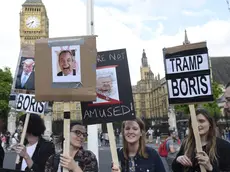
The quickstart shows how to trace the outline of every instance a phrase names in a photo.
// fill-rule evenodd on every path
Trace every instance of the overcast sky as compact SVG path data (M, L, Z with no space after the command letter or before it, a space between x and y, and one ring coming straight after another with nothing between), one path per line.
M184 30L187 29L188 37L191 43L202 41L207 41L210 56L230 56L230 13L227 5L226 0L210 0L117 0L95 0L95 32L98 36L97 41L97 47L98 51L125 48L127 49L132 84L135 84L140 78L140 70L142 50L145 48L152 71L156 74L160 73L161 77L164 77L164 70L162 52L162 47L168 47L182 44L184 37ZM86 34L86 0L43 0L47 10L50 24L50 37L74 36ZM7 66L11 68L13 75L15 71L20 48L19 25L19 14L21 7L25 0L14 0L14 2L5 0L1 2L1 7L0 14L1 18L0 37L0 59L0 67Z

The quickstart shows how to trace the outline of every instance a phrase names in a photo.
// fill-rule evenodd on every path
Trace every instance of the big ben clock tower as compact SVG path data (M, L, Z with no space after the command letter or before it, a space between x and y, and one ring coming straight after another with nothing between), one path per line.
M42 1L43 0L26 0L24 4L22 5L22 9L20 13L20 28L21 48L23 44L27 45L33 45L35 44L35 40L42 38L48 38L49 36L49 22L47 14L46 9Z

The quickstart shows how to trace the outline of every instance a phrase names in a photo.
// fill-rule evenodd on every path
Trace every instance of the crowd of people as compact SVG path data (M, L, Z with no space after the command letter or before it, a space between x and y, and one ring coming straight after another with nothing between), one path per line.
M191 172L200 171L200 164L208 171L218 172L221 171L230 171L230 143L216 135L216 125L214 120L208 112L204 109L197 109L196 113L198 124L199 134L201 138L201 142L203 151L197 153L193 130L192 129L191 120L189 120L189 129L188 136L180 143L178 143L178 138L175 131L170 131L168 136L162 144L165 144L167 155L163 156L160 149L157 150L147 144L145 125L143 121L139 118L129 121L125 121L122 123L121 132L123 146L117 149L118 154L119 164L112 164L111 172L140 172L144 171L153 172L170 172L168 171L181 172L187 171ZM22 171L47 172L61 172L63 167L74 172L98 172L99 170L97 158L94 153L88 150L84 149L83 145L87 135L86 127L80 123L75 122L70 124L70 154L66 155L61 151L59 152L55 151L55 146L52 141L45 140L42 136L45 130L44 122L39 115L31 114L29 121L24 144L20 144L17 142L12 148L20 157L20 161L14 168ZM0 150L0 165L2 168L4 157L4 149ZM20 119L23 126L25 119L25 114ZM64 140L62 136L62 146ZM17 133L16 135L17 139L19 140Z

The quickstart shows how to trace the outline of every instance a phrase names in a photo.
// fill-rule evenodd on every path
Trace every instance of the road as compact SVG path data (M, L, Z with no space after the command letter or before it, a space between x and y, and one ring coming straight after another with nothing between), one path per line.
M100 172L110 172L111 170L111 163L112 161L111 156L110 147L104 147L104 146L99 148L99 164ZM9 151L11 152L6 152L4 162L4 168L10 169L14 169L15 164L16 154L17 153L13 152ZM155 148L157 148L153 145L148 145ZM163 162L166 167L166 162L163 161Z

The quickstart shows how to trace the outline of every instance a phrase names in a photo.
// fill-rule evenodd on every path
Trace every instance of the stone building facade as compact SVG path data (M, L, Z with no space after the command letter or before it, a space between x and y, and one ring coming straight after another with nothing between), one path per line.
M166 82L165 78L160 78L159 74L155 76L151 70L151 68L148 64L148 62L145 50L143 50L142 56L141 60L142 64L140 68L141 78L142 79L136 83L138 84L132 87L134 103L135 107L136 115L142 118L149 119L157 117L160 117L167 116L168 110L167 89Z

